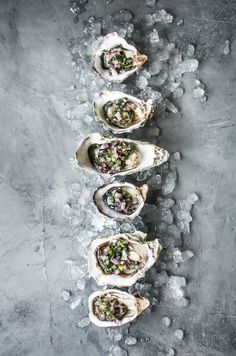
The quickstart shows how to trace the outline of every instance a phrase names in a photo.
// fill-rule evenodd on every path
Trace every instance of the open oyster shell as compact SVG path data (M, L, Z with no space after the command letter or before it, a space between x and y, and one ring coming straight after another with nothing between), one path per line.
M158 166L167 161L169 157L169 153L164 149L156 145L145 142L134 140L119 138L108 138L104 137L97 133L93 133L84 138L77 148L76 153L76 158L78 166L91 172L95 172L105 176L127 175L146 170L154 166ZM117 141L121 144L128 145L132 148L131 149L130 153L125 161L123 161L124 166L118 169L109 168L105 170L101 167L98 167L98 164L95 164L95 159L92 157L91 150L95 146L100 148L108 144L108 146L116 143ZM115 160L114 164L117 164L117 160ZM113 155L111 158L113 159Z
M140 127L144 126L148 120L152 118L156 104L150 99L146 102L137 98L118 91L102 91L99 96L94 102L94 112L97 119L99 121L103 124L104 128L108 129L115 133L122 133L129 132Z
M110 285L120 287L127 287L133 285L139 279L144 277L147 270L150 269L157 260L162 248L158 240L148 241L145 240L147 235L139 231L132 233L120 234L106 237L97 238L91 243L88 254L88 269L89 273L96 281L98 285ZM103 249L109 249L110 246L120 246L120 241L122 241L123 245L128 246L129 253L125 247L125 254L129 256L129 267L123 266L123 260L127 260L127 256L123 257L123 251L119 260L119 265L117 265L117 261L114 261L116 269L114 271L110 264L108 265L106 260L110 253ZM113 252L112 257L112 263L116 253L115 259L117 260L117 252ZM118 270L119 274L116 274Z
M132 45L128 44L126 40L118 35L116 32L107 35L99 40L98 44L93 53L92 59L94 68L98 73L105 81L114 82L121 82L138 70L148 58L144 55L140 54L136 48Z
M89 305L89 317L92 323L100 327L110 327L121 326L132 321L143 311L148 307L150 303L148 299L139 297L135 297L129 293L114 289L106 289L108 290L93 292L89 297L88 303ZM109 301L109 298L113 298L123 305L127 307L128 311L122 319L110 320L101 320L98 313L96 311L96 302L99 298L103 298Z
M123 183L115 182L106 184L98 188L95 192L93 197L94 203L99 211L106 216L116 220L120 220L131 219L135 218L140 212L144 205L146 198L148 190L148 186L145 184L139 187L129 183Z

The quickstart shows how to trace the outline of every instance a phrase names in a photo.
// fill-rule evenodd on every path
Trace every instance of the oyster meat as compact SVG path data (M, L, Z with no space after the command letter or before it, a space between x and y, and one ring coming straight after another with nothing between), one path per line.
M135 297L128 293L119 290L113 289L106 289L108 290L93 292L89 297L89 317L92 323L100 327L111 327L120 326L130 322L135 319L138 315L148 307L150 303L148 299L139 297Z
M158 240L146 241L146 234L139 231L132 233L120 234L107 237L96 238L90 245L88 256L88 269L89 273L96 281L98 285L110 285L120 287L125 287L133 285L139 279L144 277L147 270L150 269L157 260L162 248Z
M110 130L115 133L120 133L129 132L140 127L144 126L148 120L152 118L155 108L155 104L151 99L146 102L137 98L118 91L104 91L99 94L101 95L94 101L94 112L98 121L102 123L104 127Z
M107 216L116 220L132 219L136 217L139 213L143 206L147 195L148 190L148 186L146 184L139 187L129 183L123 183L115 182L106 184L96 190L93 197L94 202L98 210L103 214Z
M76 151L76 158L78 166L87 170L101 174L106 176L125 175L149 169L151 167L160 165L168 160L169 154L166 150L156 145L134 140L120 138L106 138L97 133L93 133L86 137L79 145Z
M144 55L141 55L136 48L132 45L128 44L126 40L118 35L116 32L107 35L98 41L97 47L95 49L93 53L93 67L104 80L112 82L121 82L138 70L148 58Z

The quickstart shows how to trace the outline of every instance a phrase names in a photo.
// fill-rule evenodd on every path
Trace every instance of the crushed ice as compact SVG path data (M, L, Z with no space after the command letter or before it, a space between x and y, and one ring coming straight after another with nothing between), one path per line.
M163 9L148 14L145 19L147 30L145 35L136 27L137 23L131 11L124 9L113 15L107 15L103 18L98 18L91 16L84 22L83 35L78 38L71 40L68 50L68 62L75 74L75 84L72 84L66 89L74 94L74 101L70 101L70 107L65 114L65 118L70 124L75 133L76 140L80 140L89 133L98 131L104 133L103 129L94 119L92 108L92 102L98 93L104 89L123 91L138 96L143 99L151 98L158 104L156 116L145 129L145 141L158 137L159 132L158 123L158 115L170 116L179 113L178 100L186 93L181 77L188 72L192 72L194 83L193 96L203 102L207 100L204 84L197 79L198 60L194 58L195 48L194 44L187 44L187 51L181 52L174 43L169 42L160 35L159 26L171 26L174 20L173 16ZM148 281L143 279L129 288L129 292L138 294L150 298L151 308L165 300L173 302L177 307L186 307L189 303L185 289L187 282L185 278L178 276L178 267L188 261L194 256L192 250L182 250L183 238L190 233L191 210L198 197L194 192L182 199L174 200L171 194L175 189L178 178L177 167L181 157L180 152L176 152L171 155L170 161L157 168L134 175L137 182L148 184L149 188L156 200L149 204L145 204L140 216L132 222L128 221L120 224L101 215L96 209L92 201L93 192L107 181L98 175L92 176L84 171L78 170L77 179L68 185L69 198L63 209L63 214L71 224L72 234L77 241L79 246L75 259L67 260L69 277L74 283L71 291L63 290L60 295L72 310L82 305L86 305L87 298L91 291L100 289L88 276L86 254L91 240L102 234L108 235L121 232L131 232L137 229L153 234L159 238L164 248L163 252L157 266L152 269ZM149 63L132 79L122 84L114 84L106 83L91 69L91 55L95 42L100 36L114 31L142 48L149 58ZM145 338L140 339L134 335L129 335L127 327L118 330L108 329L108 336L114 343L108 352L113 356L124 356L128 353L117 344L123 341L125 347L130 347L139 342L145 342ZM87 0L70 1L70 9L74 15L74 22L78 21L81 14L86 11ZM86 316L78 322L77 326L81 328L89 326L90 320ZM175 339L182 340L184 333L179 329L174 332ZM171 318L167 316L162 318L163 325L167 327L171 324ZM155 6L156 0L145 0L147 6L150 10ZM181 27L184 23L184 19L176 19L176 25ZM175 355L174 349L169 344L168 355ZM228 51L229 45L225 44L224 55ZM140 138L138 131L132 138ZM107 5L113 1L107 0Z
M222 51L223 55L227 55L230 54L231 50L231 42L228 40L226 40L223 45Z

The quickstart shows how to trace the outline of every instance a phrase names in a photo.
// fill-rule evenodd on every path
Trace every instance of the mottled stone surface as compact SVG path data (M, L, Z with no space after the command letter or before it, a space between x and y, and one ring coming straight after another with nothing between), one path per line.
M80 23L74 24L66 0L35 1L25 0L0 0L0 7L0 164L0 271L1 275L0 286L0 354L6 356L82 355L104 356L104 350L108 350L106 331L90 326L84 329L76 328L78 321L85 316L84 310L78 308L72 311L60 296L61 290L70 287L64 262L78 246L70 236L71 228L60 212L68 197L67 184L76 174L71 168L68 158L73 155L75 144L74 134L64 117L70 93L66 88L75 83L72 70L68 65L65 50L69 40L80 32ZM149 356L164 355L163 346L175 329L184 329L184 341L175 347L179 355L233 356L236 352L235 318L236 314L235 297L236 293L235 270L235 198L236 194L235 181L236 168L235 157L236 142L235 121L236 104L235 100L236 46L236 1L205 0L193 1L181 0L177 1L161 0L157 3L174 15L175 19L184 18L184 25L176 30L174 25L169 36L181 48L188 42L196 45L196 57L200 62L200 77L207 86L208 102L203 105L187 93L179 100L183 115L180 119L160 120L159 125L161 129L160 144L172 152L179 151L183 158L179 167L179 185L174 194L178 197L195 190L202 198L194 209L194 220L191 238L184 243L195 252L195 257L179 272L188 278L188 293L190 304L185 310L161 304L154 312L141 316L131 328L132 334L152 338L145 344L138 343L128 348L130 355ZM128 7L139 18L152 10L145 7L143 1L115 1L108 6L105 1L89 2L84 18L90 15L101 16L105 13ZM221 48L228 38L231 42L231 54L222 57ZM162 325L161 318L169 313L173 322L168 330ZM187 74L185 78L186 87L193 85ZM45 259L42 253L45 244Z

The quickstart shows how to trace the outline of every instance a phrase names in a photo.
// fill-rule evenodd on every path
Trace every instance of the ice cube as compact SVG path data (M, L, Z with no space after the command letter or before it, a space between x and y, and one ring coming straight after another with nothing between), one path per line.
M178 220L177 225L180 231L184 233L185 234L189 234L190 232L190 227L188 222L186 221L179 221Z
M195 72L198 67L198 60L194 59L187 59L180 63L177 69L177 75L180 76L185 73L188 72Z
M171 225L173 222L173 215L170 209L163 209L161 214L162 216L162 221L164 221L167 225Z
M222 51L223 54L226 55L230 54L231 50L230 45L231 47L231 42L228 40L226 40L223 46Z
M179 340L182 340L184 335L183 330L179 329L176 329L175 334L174 332L174 336Z
M70 308L73 310L78 307L81 303L81 296L77 296L70 304Z
M155 79L155 85L159 86L159 87L163 85L166 81L168 79L168 75L166 71L164 70L162 71L161 71Z
M91 107L90 103L86 102L81 104L80 104L75 107L71 109L70 108L70 113L68 118L71 120L77 120L81 119L84 115L88 114L88 116L91 112Z
M62 290L61 292L61 296L65 302L68 302L71 298L71 292L67 290Z
M201 104L202 103L205 103L207 101L208 97L205 95L203 95L200 99Z
M122 334L120 333L118 333L114 335L114 341L118 342L119 341L122 339Z
M73 14L77 17L84 12L85 12L85 5L87 4L88 0L71 0L69 6L69 8ZM78 20L77 18L77 20L76 23Z
M126 30L123 28L119 30L118 33L119 36L124 38L126 35Z
M91 223L93 227L97 229L98 231L102 231L103 230L106 223L106 219L102 217L99 215L94 215Z
M137 339L133 336L130 335L126 337L125 344L129 346L132 346L136 344L137 343Z
M79 262L71 260L67 260L66 262L69 266L68 273L69 273L69 277L73 280L79 280L80 278L84 278L85 275L84 268L85 267L83 262L82 260Z
M150 79L151 77L151 73L145 69L141 71L143 72L140 74L146 78L146 79Z
M189 212L184 210L179 210L176 215L177 219L179 220L188 221L186 222L191 222L192 220L192 218Z
M134 25L131 23L126 23L124 26L125 29L127 33L127 36L130 37L131 36L134 29Z
M170 225L167 227L167 231L168 235L172 237L177 239L180 238L180 231L177 226L173 224L174 225Z
M182 253L182 262L186 262L194 256L193 252L191 250L187 250L183 252Z
M166 271L161 271L161 272L157 274L155 279L154 284L155 287L159 287L167 283L169 279L168 275L167 275Z
M175 350L173 348L169 348L171 349L168 349L167 354L167 356L174 356L175 354Z
M195 52L195 48L193 44L188 44L187 51L187 53L186 53L188 57L192 57L193 56Z
M175 201L174 200L170 198L166 198L164 199L160 197L158 197L157 200L158 207L167 208L171 208L175 203Z
M176 263L180 263L183 262L182 252L178 249L180 248L175 248L173 251L173 258Z
M157 226L156 227L156 231L161 234L165 232L167 230L167 226L169 226L164 222L159 222Z
M182 288L185 287L186 287L186 280L184 277L176 276L171 276L168 281L168 286L172 294L172 297L175 299L179 299L184 297L184 292Z
M165 103L166 101L166 106L169 111L173 113L177 113L178 111L177 107L173 104L170 100L166 99Z
M193 97L198 98L204 97L203 96L205 92L203 88L199 87L195 88L193 90Z
M196 193L194 192L191 193L191 194L187 196L187 200L192 204L193 204L197 201L198 201L199 198L198 197Z
M70 218L71 214L72 214L72 210L70 205L67 203L63 206L62 211L62 213L64 217L69 218Z
M144 172L140 172L137 176L137 181L142 181L147 179L149 175L148 171L142 171Z
M77 280L76 284L78 289L83 290L84 290L86 282L84 279L81 279Z
M71 85L67 87L67 90L70 91L74 91L76 89L76 85Z
M184 297L180 298L174 299L174 304L179 307L187 307L189 304L189 299L188 299Z
M151 306L153 306L157 305L158 301L155 297L152 297L151 302Z
M77 327L83 328L88 326L90 323L90 319L86 317L82 319L81 319L79 323L78 321Z
M87 102L88 100L88 96L89 98L86 88L81 88L81 89L78 95L76 95L76 98L75 96L77 102L81 104Z
M155 29L154 29L149 33L148 37L149 35L149 38L150 42L153 47L157 46L160 40L159 37L158 31Z
M94 120L93 117L92 117L89 115L85 115L83 119L83 122L86 124L90 125L93 121Z
M172 178L167 181L169 182L165 182L162 186L161 190L163 195L167 195L171 193L175 188L175 179Z
M161 176L158 174L156 175L147 181L148 186L152 189L155 190L155 189L159 189L161 184Z
M168 262L166 265L166 269L172 272L175 272L178 268L178 264L176 262L172 261Z
M146 25L150 27L154 25L155 22L152 14L147 14L146 17Z
M176 99L181 98L183 96L184 92L183 88L177 88L173 93L173 98Z
M131 11L126 9L121 9L123 10L120 10L119 14L120 14L119 18L121 21L128 22L132 20L133 16L132 12Z
M179 152L174 152L172 156L175 161L179 161L181 158L181 156Z
M144 296L148 297L149 295L149 293L148 293L152 286L151 284L147 283L142 284L140 283L136 283L135 286L136 291L137 291L143 296Z
M111 346L109 356L127 356L127 351L118 346Z
M155 22L160 22L165 24L170 23L173 21L173 16L165 11L166 10L162 9L157 12L153 14L153 19L154 17Z
M71 120L72 118L72 109L68 109L65 114L65 116L67 120Z
M145 76L138 76L136 80L136 84L139 89L144 89L148 84L148 82Z
M157 102L159 104L158 108L160 106L162 101L163 101L163 98L160 92L153 90L148 86L142 91L141 96L142 98L147 99L151 99Z
M184 24L184 20L181 18L178 19L176 24L178 25L176 26L182 26Z
M162 66L160 62L158 61L156 61L152 63L151 64L149 68L149 70L151 74L151 76L155 76L155 75L159 74L162 68Z
M156 4L156 0L145 0L146 5L150 7L152 7Z
M167 327L169 327L171 323L171 319L168 317L163 317L162 320L162 324Z
M87 4L88 0L77 0L78 4L82 6L85 6L83 5Z
M179 288L186 287L186 279L184 277L176 276L170 276L169 281L168 279L168 283L169 287L175 289L175 288Z
M97 21L90 22L92 21L88 22L87 23L84 27L84 33L88 34L92 36L98 35L97 36L101 34L102 26L101 22L96 20Z

